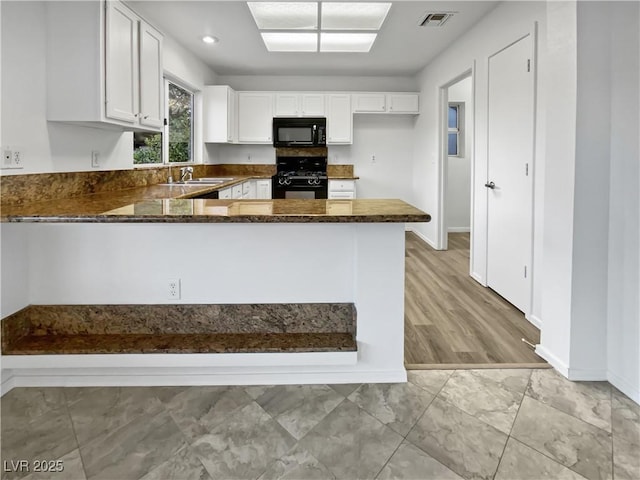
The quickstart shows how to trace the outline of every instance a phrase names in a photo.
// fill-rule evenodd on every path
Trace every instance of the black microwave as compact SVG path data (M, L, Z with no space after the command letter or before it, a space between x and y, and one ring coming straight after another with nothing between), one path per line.
M273 120L273 143L274 147L307 147L326 146L326 118L321 117L311 118L305 118L297 117L293 118L287 117L275 117Z

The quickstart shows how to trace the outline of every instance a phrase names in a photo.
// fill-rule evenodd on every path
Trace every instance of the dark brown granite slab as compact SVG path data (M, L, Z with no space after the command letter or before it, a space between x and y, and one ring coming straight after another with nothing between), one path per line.
M396 199L323 200L317 199L231 200L178 199L160 199L148 200L109 209L109 201L102 203L97 201L88 205L78 199L75 205L71 199L61 204L43 205L38 210L33 205L2 212L2 222L86 223L386 223L427 222L431 219L430 215L403 201Z
M33 305L2 319L2 355L100 353L209 353L331 351L355 350L356 318L355 305L347 303L316 303L312 304L218 304L136 305Z
M2 355L40 355L73 354L189 353L240 353L357 351L355 337L349 333L237 333L235 334L145 334L61 335L41 335L24 337L9 346L7 350L3 350Z
M130 305L32 305L2 320L3 339L19 338L29 335L51 335L68 334L72 335L103 334L173 334L258 333L301 333L356 332L356 307L350 303L302 303L298 304L180 304Z

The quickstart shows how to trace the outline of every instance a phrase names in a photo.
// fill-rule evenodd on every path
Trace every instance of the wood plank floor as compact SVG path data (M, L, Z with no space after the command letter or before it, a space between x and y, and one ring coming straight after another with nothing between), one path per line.
M434 250L413 233L407 233L406 241L405 306L405 363L408 368L428 368L434 366L488 365L513 366L535 364L546 364L521 339L525 339L534 344L539 343L539 330L524 318L524 314L491 290L480 285L469 276L469 233L449 233L449 251Z

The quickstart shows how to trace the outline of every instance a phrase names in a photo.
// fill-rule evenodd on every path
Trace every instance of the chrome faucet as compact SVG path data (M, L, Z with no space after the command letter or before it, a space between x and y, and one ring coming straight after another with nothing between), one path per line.
M188 166L190 167L181 167L180 170L181 174L180 181L185 182L183 181L188 181L193 179L193 167Z

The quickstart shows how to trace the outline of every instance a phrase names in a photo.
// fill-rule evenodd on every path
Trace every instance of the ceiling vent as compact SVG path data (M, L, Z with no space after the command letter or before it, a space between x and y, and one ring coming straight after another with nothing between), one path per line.
M453 17L454 12L436 12L438 13L431 12L424 15L419 23L419 26L424 27L437 27L442 26L452 15Z

